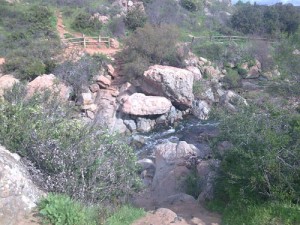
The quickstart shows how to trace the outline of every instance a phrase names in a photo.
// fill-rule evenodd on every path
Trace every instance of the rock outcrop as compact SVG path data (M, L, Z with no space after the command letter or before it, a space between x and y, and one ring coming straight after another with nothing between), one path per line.
M54 74L45 74L40 76L39 76L32 81L27 85L27 96L29 97L33 96L36 92L40 93L44 91L49 91L53 94L57 94L60 99L64 101L68 100L71 92L71 88L68 87L57 79Z
M19 80L15 78L11 75L5 75L0 77L0 97L3 96L5 90L8 90L12 88L14 84L18 83L19 81Z
M239 107L248 106L246 99L245 99L239 95L232 91L227 91L225 94L220 97L220 104L222 105L230 111L235 112L237 111Z
M45 194L35 186L31 180L26 169L20 161L20 156L11 153L7 150L4 147L0 146L0 224L11 225L19 225L18 221L30 212L32 208L36 207L36 202Z
M148 95L161 96L168 98L172 103L175 106L181 109L186 109L192 106L192 102L194 98L193 93L193 88L194 74L187 70L168 66L154 65L149 68L144 74L139 82L140 87L143 92Z
M156 170L155 175L153 179L152 187L158 198L162 198L163 199L167 197L175 194L179 192L184 192L185 183L184 179L190 172L185 163L189 157L194 156L198 156L200 153L198 149L194 146L189 144L184 141L180 141L179 143L173 143L169 142L155 146L156 166Z
M124 102L122 106L122 111L125 113L138 116L155 115L160 115L169 112L172 105L170 101L164 97L152 96L147 96L141 93L135 93L127 98Z

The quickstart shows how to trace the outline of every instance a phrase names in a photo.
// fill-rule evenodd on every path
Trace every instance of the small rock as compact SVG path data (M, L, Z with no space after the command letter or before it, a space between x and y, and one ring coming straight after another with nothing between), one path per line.
M226 91L225 94L220 97L220 104L223 105L229 110L233 112L235 112L237 111L239 107L244 106L248 106L246 99L245 99L239 95L232 91Z
M140 132L147 132L151 131L154 127L155 125L155 121L153 120L139 117L137 120L137 131Z
M112 38L111 37L110 42L111 47L115 49L119 49L120 48L120 44L116 39Z
M186 69L193 73L194 77L194 81L198 81L202 79L202 75L201 72L198 67L191 66L187 66L189 67L186 67Z
M137 128L136 125L135 121L133 120L124 120L124 123L126 126L131 132L135 132Z
M108 64L107 67L108 74L113 77L115 77L115 71L114 67L110 64Z
M84 105L89 105L93 104L94 101L93 100L92 93L81 93L81 94L78 99L77 104L77 105L81 105L86 106Z
M296 49L291 53L294 55L300 55L300 50Z
M93 93L97 92L100 88L98 84L93 84L89 86L90 91Z
M103 75L101 75L96 78L97 83L100 87L105 89L109 87L111 84L111 80L110 80Z
M195 100L194 102L193 100L192 114L198 118L202 120L207 120L208 118L209 113L211 109L209 105L208 105L206 101L199 100Z
M130 144L136 147L136 148L140 148L144 145L145 145L146 140L145 139L143 136L139 135L133 135L131 139Z
M94 120L95 116L95 115L92 111L88 110L86 112L86 116L91 119Z

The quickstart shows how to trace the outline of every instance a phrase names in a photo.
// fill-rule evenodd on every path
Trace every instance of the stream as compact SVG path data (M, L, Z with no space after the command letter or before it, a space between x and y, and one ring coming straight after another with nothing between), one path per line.
M132 139L136 140L139 144L135 146L136 151L139 159L146 158L154 158L154 148L156 145L168 142L172 142L176 143L180 141L185 141L189 144L193 144L204 153L199 157L204 158L208 157L211 153L208 141L208 139L217 135L218 131L217 127L218 123L214 121L204 121L192 116L189 116L183 120L178 122L176 126L172 127L163 127L157 128L151 132L147 133L139 133L132 135Z

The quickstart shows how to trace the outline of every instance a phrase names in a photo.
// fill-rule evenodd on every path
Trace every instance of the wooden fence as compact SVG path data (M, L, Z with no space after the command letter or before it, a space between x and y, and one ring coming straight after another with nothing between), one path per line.
M100 35L96 37L93 37L85 36L83 33L82 37L66 38L62 39L62 41L63 41L70 45L80 45L84 47L85 48L89 45L97 46L99 47L103 46L100 44L105 44L109 47L108 48L112 47L109 45L111 44L110 39L110 37L101 37Z
M239 42L255 40L260 41L265 41L271 43L277 42L275 41L277 40L272 40L265 38L256 37L242 36L202 36L196 37L192 36L191 44L198 40L202 40L214 42L218 43L231 42Z

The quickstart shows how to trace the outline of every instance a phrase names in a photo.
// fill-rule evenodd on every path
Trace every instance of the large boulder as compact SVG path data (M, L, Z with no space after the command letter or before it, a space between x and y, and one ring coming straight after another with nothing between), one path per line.
M19 80L15 78L11 75L5 75L0 77L0 97L3 96L5 90L8 90L12 88L14 84L18 83L19 81Z
M198 156L200 153L198 149L194 146L185 142L186 141L181 141L177 143L168 142L160 144L155 147L156 165L156 170L155 175L153 179L152 186L153 191L155 191L158 198L165 198L172 195L176 194L179 192L184 192L185 184L185 178L190 172L185 163L191 156Z
M64 84L57 79L53 74L46 74L39 76L32 81L27 85L27 97L31 97L32 96L36 93L40 93L45 91L49 91L53 94L57 94L60 99L63 100L68 100L72 90Z
M151 96L147 96L141 93L135 93L127 98L124 102L122 106L122 110L124 113L138 116L153 115L160 115L169 112L172 105L170 101L166 98L165 97Z
M20 156L11 153L4 148L5 147L0 146L0 224L11 225L18 225L21 218L27 215L36 206L36 202L45 194L35 186L31 180L27 171L20 161Z
M101 124L107 127L112 128L114 125L116 121L116 114L117 106L116 99L113 95L112 91L103 89L102 89L97 92L97 96L95 100L95 103L99 108L97 112L96 118L96 122Z
M148 71L145 71L139 83L141 89L145 94L157 96L163 96L171 100L172 104L177 107L181 109L186 109L192 106L192 102L194 98L193 93L193 88L194 74L188 70L167 66L157 65L149 67Z

